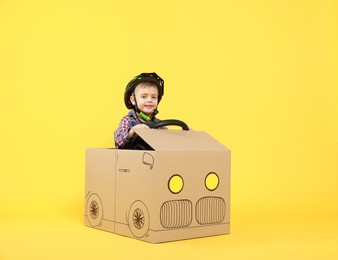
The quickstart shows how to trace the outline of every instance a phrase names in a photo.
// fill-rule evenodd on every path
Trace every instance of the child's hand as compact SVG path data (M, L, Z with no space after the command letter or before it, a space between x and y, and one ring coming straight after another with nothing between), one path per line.
M134 129L145 128L149 128L147 125L143 124L139 124L137 125L136 125L130 129L128 135L130 138L134 136L135 134L135 133Z

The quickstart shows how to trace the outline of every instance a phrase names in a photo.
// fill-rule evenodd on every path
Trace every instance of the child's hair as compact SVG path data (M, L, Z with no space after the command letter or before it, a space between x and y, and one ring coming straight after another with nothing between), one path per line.
M149 82L142 82L136 86L135 89L138 87L142 88L147 87L154 87L158 89L157 85L153 83Z

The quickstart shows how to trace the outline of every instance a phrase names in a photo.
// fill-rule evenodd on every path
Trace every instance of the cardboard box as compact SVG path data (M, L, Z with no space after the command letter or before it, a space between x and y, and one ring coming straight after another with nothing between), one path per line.
M128 150L109 148L89 148L86 152L85 208L84 219L85 225L95 228L153 243L155 243L225 234L229 233L230 227L230 150L203 131L192 131L145 129L137 129L137 134L149 144L154 150Z

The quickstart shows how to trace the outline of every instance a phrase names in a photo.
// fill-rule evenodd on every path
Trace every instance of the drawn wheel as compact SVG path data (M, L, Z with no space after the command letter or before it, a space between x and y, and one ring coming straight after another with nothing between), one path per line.
M86 208L86 212L87 218L90 224L90 225L95 227L100 225L103 218L103 208L102 203L100 198L97 194L93 193L95 194L91 194L87 200Z
M149 229L149 224L150 220L148 211L144 203L140 201L135 201L131 206L129 210L128 221L130 230L134 236L140 238L146 235Z

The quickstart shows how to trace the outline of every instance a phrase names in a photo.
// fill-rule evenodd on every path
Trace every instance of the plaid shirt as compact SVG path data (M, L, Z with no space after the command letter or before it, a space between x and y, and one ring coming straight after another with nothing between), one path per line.
M130 110L128 114L122 118L118 128L117 129L114 133L114 139L116 148L122 149L131 139L128 135L130 129L136 125L142 123L138 118L134 110ZM156 116L153 120L154 122L158 122L160 121ZM160 128L166 129L166 127L162 127Z

